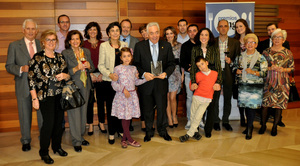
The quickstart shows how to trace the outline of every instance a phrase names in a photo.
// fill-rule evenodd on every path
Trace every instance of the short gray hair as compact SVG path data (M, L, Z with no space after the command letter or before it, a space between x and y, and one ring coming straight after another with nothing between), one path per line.
M148 29L150 28L148 27L156 26L157 26L157 27L160 32L160 28L158 23L156 22L151 22L149 23L148 23L146 27L147 33L149 33Z
M286 30L283 30L279 28L277 29L272 33L271 38L274 38L272 37L278 34L278 33L282 33L283 35L284 40L286 40L287 36L287 34Z
M22 25L23 29L25 29L27 22L31 22L35 23L36 27L37 30L38 26L36 22L32 19L25 19L23 23L23 27Z

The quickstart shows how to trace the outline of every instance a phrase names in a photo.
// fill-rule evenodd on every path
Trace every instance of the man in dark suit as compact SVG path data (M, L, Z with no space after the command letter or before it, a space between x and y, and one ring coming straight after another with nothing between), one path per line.
M268 48L272 46L272 41L271 36L272 34L278 27L277 23L269 23L266 27L269 38L265 40L258 43L257 51L261 53L261 55L263 51ZM288 49L290 49L289 42L287 41L286 40L283 44L283 46L287 48Z
M132 24L130 20L129 19L125 19L120 22L120 24L122 29L122 33L120 37L120 41L123 41L128 43L129 49L130 47L133 51L134 50L136 43L140 42L139 41L138 39L130 35L131 30L132 28Z
M141 104L141 108L144 112L144 116L146 125L146 135L144 138L144 142L149 142L154 135L154 131L152 129L154 119L153 108L155 104L157 107L157 130L160 136L164 138L165 140L170 141L172 140L168 134L166 128L168 125L166 112L167 102L168 82L167 78L174 72L175 66L174 56L172 51L172 47L169 43L165 41L159 40L160 36L160 31L158 23L152 22L147 25L147 32L149 36L149 40L145 40L140 42L136 44L134 52L134 64L137 68L140 77L144 78L149 81L139 86L139 92L143 99ZM160 61L162 65L162 73L157 76L151 73L151 63L153 63L155 67Z
M223 114L222 121L222 125L226 130L231 131L232 131L232 127L229 123L229 118L231 111L231 110L232 87L233 83L232 64L237 56L239 56L240 52L240 46L239 42L235 39L231 38L229 38L227 34L229 30L229 26L228 21L223 19L218 22L218 25L217 29L219 32L219 37L216 38L216 44L219 49L220 53L221 66L222 70L223 86L222 85L224 99ZM217 131L221 130L220 129L219 106L219 102L216 102L216 106L214 107L215 111L215 116L216 118L214 124L214 129ZM215 101L219 101L220 93L219 92Z
M37 52L41 51L40 41L35 39L38 32L37 28L37 24L31 19L26 19L23 23L23 32L24 36L21 40L15 41L9 44L6 65L5 65L7 72L13 74L15 77L15 92L17 99L19 118L21 135L22 151L29 151L31 148L30 144L31 140L31 133L32 111L32 102L31 96L29 92L28 77L28 71L29 67L28 65L29 61L33 56ZM37 111L37 117L40 128L41 126L41 115L40 111Z

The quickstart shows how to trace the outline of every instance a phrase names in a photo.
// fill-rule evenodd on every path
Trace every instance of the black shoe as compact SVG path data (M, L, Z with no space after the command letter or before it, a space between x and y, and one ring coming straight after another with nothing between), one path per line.
M107 133L107 130L106 129L102 130L100 126L100 124L98 124L99 129L101 132L102 133Z
M259 130L258 134L264 134L264 133L266 130L266 125L262 125L260 129Z
M82 147L80 146L74 146L74 150L77 152L81 152L82 151Z
M88 132L89 137L90 136L93 135L94 132L92 131L93 132Z
M115 143L115 139L108 139L109 144L111 144L111 145Z
M172 139L167 132L163 134L159 134L161 138L162 136L164 139L164 140L168 141L172 141Z
M271 131L271 135L274 136L278 135L277 134L277 126L275 127L273 127Z
M281 121L279 121L278 124L278 126L283 127L285 127L285 124Z
M179 138L180 142L185 142L189 139L189 135L185 134L184 136L180 136Z
M225 127L226 130L228 131L232 131L233 130L230 124L228 123L223 123L222 126Z
M47 164L53 164L54 162L54 160L48 155L44 155L46 156L41 156L41 160L42 160Z
M146 128L142 128L140 129L144 132L146 132Z
M214 130L219 131L220 131L220 124L218 123L214 123L214 128L213 126Z
M205 133L205 137L208 138L212 137L211 136L211 133Z
M250 140L252 137L253 126L249 127L248 128L247 133L245 137L246 140Z
M89 142L85 140L83 141L82 142L83 147L84 146L88 146L89 144Z
M169 125L169 128L173 128L173 125Z
M65 157L63 156L67 156L69 154L61 148L57 150L53 150L53 152L55 155L57 151L59 155Z
M243 134L247 134L248 130L248 128L247 128L241 133Z
M129 131L134 131L134 128L131 124L129 127Z
M26 152L27 151L31 150L31 148L30 143L26 144L23 144L22 147L22 151Z
M148 142L151 141L151 136L147 134L146 134L144 138L144 142Z
M195 132L193 136L193 138L197 139L195 140L199 140L203 137L198 133L200 132Z
M176 129L178 126L178 122L177 124L173 124L173 125Z

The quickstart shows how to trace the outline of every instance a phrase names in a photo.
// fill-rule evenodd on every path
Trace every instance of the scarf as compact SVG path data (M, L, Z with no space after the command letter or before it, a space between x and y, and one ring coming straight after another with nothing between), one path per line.
M245 70L247 67L247 60L248 58L247 51L245 51L241 53L242 59L242 63L241 61L243 69L242 72L242 81L245 82L246 82L247 78L246 79L247 72ZM252 58L251 59L249 68L252 69L255 64L260 57L260 53L256 50L255 51Z
M85 58L83 59L86 59L85 56L83 49L79 48L79 56L76 56L75 51L74 53L76 57L78 63L82 63L81 60L81 59ZM83 83L84 87L86 87L87 74L85 70L81 70L80 79Z

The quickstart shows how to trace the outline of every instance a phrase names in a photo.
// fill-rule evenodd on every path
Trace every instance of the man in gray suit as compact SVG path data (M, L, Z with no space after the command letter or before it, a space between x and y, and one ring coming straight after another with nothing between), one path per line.
M133 51L134 50L135 44L140 41L136 38L130 35L131 30L132 28L132 24L130 20L129 19L125 19L120 22L120 24L122 29L122 33L120 37L120 41L123 41L128 43L129 49L130 47Z
M31 140L31 133L32 111L32 105L31 96L29 92L28 77L28 71L29 67L28 65L29 61L33 56L37 52L41 51L40 41L35 39L38 32L37 28L37 24L31 19L26 19L23 23L23 31L24 37L20 40L10 43L7 56L7 61L5 66L7 71L15 76L15 91L17 99L19 117L21 136L22 134L21 141L22 145L23 143L22 150L25 151L29 151L31 148L30 144ZM39 110L37 114L39 125L41 122L41 115Z

